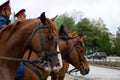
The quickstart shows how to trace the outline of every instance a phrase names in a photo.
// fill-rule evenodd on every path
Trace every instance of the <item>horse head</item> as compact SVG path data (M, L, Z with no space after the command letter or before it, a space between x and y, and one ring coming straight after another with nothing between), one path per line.
M57 33L57 28L55 24L53 22L54 18L52 19L46 18L45 13L44 11L40 16L40 17L37 18L37 20L40 20L38 25L40 25L40 30L38 30L38 35L37 33L33 33L37 35L30 34L33 36L32 42L33 50L35 53L42 53L42 55L38 55L38 56L42 56L41 58L43 61L43 66L45 66L45 70L50 70L57 71L62 68L62 62L61 55L59 49L57 37L59 35L55 34ZM39 44L41 45L36 45L36 43ZM31 39L31 36L30 37Z
M86 35L77 35L76 32L75 32L71 34L69 33L68 35L67 33L64 29L63 24L60 28L59 32L60 42L59 40L60 49L62 56L63 60L64 59L71 64L77 69L80 70L81 74L84 75L88 74L89 72L89 66L87 61L85 57L85 50L84 41L83 41Z

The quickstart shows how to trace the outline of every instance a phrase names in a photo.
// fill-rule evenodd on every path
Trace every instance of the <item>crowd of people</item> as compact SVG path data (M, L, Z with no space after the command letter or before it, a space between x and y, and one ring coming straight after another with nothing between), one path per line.
M9 20L11 13L12 15L11 7L9 3L9 0L0 5L0 30L1 30L11 23L10 18ZM20 10L13 16L17 18L16 19L15 21L20 21L26 19L25 9L22 9ZM21 62L17 72L14 80L19 80L19 79L22 75L22 74L24 71L24 66L22 62Z

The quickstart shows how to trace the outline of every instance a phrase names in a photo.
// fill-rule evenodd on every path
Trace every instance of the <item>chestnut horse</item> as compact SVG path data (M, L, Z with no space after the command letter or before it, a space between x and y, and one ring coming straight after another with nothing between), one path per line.
M60 38L59 43L60 47L60 51L62 55L63 60L66 60L64 61L63 62L63 68L57 73L51 73L51 76L52 80L64 80L65 74L67 72L69 65L69 63L75 67L75 69L76 69L83 75L85 75L89 73L89 67L87 59L85 57L84 52L85 54L85 49L84 42L83 42L85 37L87 36L85 35L77 35L76 32L71 33L67 33L64 29L63 25L62 25L59 31L59 38L60 36L59 40Z
M64 29L64 28L62 25L59 31L59 45L60 51L62 55L63 60L64 58L63 63L64 61L63 68L59 71L61 72L48 72L44 70L40 69L37 70L41 73L41 74L43 78L43 80L47 80L47 78L50 74L52 79L53 80L63 80L65 76L66 71L67 72L69 65L69 63L73 65L76 69L80 70L81 74L84 75L88 74L89 72L89 66L87 61L84 55L84 50L85 52L83 42L82 40L83 36L79 36L69 37L71 36L70 33L68 37L68 35ZM28 68L26 67L25 67L23 76L22 77L20 80L39 80L37 76L38 75L34 75L36 74ZM38 56L33 53L35 52L33 52L31 57L29 58L32 59L36 59L37 57ZM29 54L27 52L26 52L26 54ZM26 56L28 55L26 55L24 55ZM35 76L32 76L33 75Z
M40 58L35 61L40 62L41 62L42 59L42 63L47 62L47 65L49 66L45 66L45 70L46 69L52 68L52 70L59 70L62 66L62 64L60 54L59 55L57 50L56 52L56 46L58 47L55 34L53 33L56 31L56 27L54 23L48 18L46 18L44 11L39 18L33 19L29 19L21 21L15 22L11 24L2 30L0 32L0 80L13 80L16 73L16 72L21 60L22 61L27 61L26 60L22 59L24 54L27 49L32 49L36 54L36 55ZM27 60L28 62L32 62L29 60ZM58 48L57 49L58 51Z

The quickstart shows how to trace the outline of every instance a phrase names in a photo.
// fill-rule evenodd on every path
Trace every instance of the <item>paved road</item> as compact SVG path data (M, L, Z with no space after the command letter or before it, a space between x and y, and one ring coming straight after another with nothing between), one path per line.
M90 73L88 75L82 76L79 72L75 73L73 73L70 75L66 74L65 80L120 80L120 70L107 68L99 67L90 65ZM69 70L73 68L70 64ZM50 76L48 80L52 80L50 78Z
M93 66L90 65L90 73L88 75L84 76L82 76L79 72L75 73L72 73L72 75L76 76L76 78L75 76L73 80L120 80L120 70L113 69L107 68L105 68ZM71 65L71 67L72 67L72 66Z

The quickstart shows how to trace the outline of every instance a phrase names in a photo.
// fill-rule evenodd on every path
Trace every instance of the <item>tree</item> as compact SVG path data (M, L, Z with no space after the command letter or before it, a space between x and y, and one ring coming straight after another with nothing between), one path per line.
M119 38L120 40L120 27L119 25L116 35L117 33L117 38Z
M120 56L120 27L119 25L117 32L117 38L113 39L114 45L115 45L113 51L114 49L114 55L116 55Z
M95 40L94 33L93 26L88 18L84 18L76 24L76 30L78 34L86 34L87 36L87 38L85 42L87 53L87 54L92 53L94 52L96 48L97 42L94 43L96 44L93 44Z
M58 17L55 21L55 22L59 27L63 24L64 25L66 30L70 31L74 30L75 24L75 22L73 18L69 17L67 13L65 13L59 16Z
M98 43L96 44L98 44L97 47L98 51L102 51L108 53L106 54L110 55L112 51L111 52L112 48L111 50L112 46L112 43L111 45L108 32L108 30L105 26L104 22L100 17L98 21L96 20L92 20L91 22L94 26L94 31L96 35L95 35Z
M91 21L87 18L81 18L76 25L75 22L76 15L73 15L78 13L75 12L74 14L74 11L71 17L67 12L57 17L57 20L56 18L55 22L58 26L59 28L62 24L64 25L66 30L69 31L77 31L78 34L86 34L87 36L87 38L85 42L87 54L92 53L96 51L101 51L105 52L109 55L110 55L115 51L111 51L113 50L112 47L112 43L110 41L108 33L108 29L105 26L104 22L102 18L99 18L99 20L91 20ZM114 50L117 49L116 47Z

